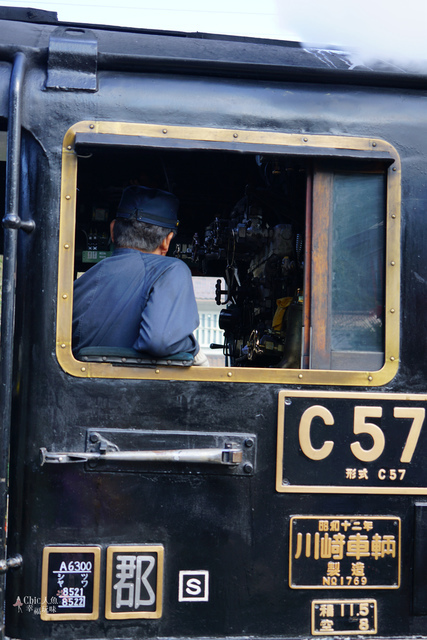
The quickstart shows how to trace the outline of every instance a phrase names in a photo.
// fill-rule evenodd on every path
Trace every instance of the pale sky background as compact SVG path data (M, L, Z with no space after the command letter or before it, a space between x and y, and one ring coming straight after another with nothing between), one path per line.
M427 67L427 0L306 0L120 0L26 0L0 0L0 5L39 8L57 12L59 20L95 24L108 24L141 28L194 32L194 31L300 41L305 43L355 47L364 61L374 58L386 59L403 64L425 62Z

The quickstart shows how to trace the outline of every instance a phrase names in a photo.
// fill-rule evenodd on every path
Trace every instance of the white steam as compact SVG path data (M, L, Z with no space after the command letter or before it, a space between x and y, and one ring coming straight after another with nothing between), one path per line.
M387 62L421 72L427 72L427 0L324 0L276 0L276 6L282 28L294 32L302 43L313 46L327 47L327 45L349 48L356 52L354 62L367 64L379 61Z

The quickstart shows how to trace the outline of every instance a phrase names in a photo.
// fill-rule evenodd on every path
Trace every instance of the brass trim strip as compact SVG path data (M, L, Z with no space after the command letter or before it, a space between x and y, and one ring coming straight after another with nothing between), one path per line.
M119 619L158 619L162 617L163 581L164 549L163 545L114 545L107 547L106 584L105 609L105 617L110 620ZM148 611L116 612L111 610L113 567L113 552L155 552L157 555L157 576L156 599L156 607L155 611Z
M400 300L400 246L401 168L399 155L392 145L382 139L319 135L301 135L288 133L173 126L163 125L113 122L83 121L72 126L65 134L62 155L62 182L61 187L57 309L56 353L59 364L65 372L75 377L160 380L175 380L272 383L281 384L351 386L376 387L390 382L397 373L399 360ZM232 144L234 150L239 143L243 152L246 144L274 145L351 150L387 152L394 161L387 171L386 282L385 365L377 371L300 370L290 369L204 367L159 367L153 370L134 367L115 367L107 363L84 363L75 359L71 349L76 196L77 178L77 158L74 148L77 132L87 133L141 136L142 140L147 138L158 139L167 138L179 140L219 141Z
M94 553L94 571L93 594L93 609L92 613L53 613L45 612L41 609L40 618L45 621L74 620L97 620L99 616L100 575L101 553L101 548L96 546L49 546L43 548L42 569L42 575L41 598L42 602L47 601L48 593L48 577L49 557L51 553Z
M427 487L359 487L337 486L289 485L283 484L284 428L284 410L286 397L303 397L318 400L325 398L337 398L363 400L377 400L416 402L427 402L427 394L387 393L354 392L295 390L281 390L278 395L278 417L276 471L276 491L280 493L343 494L422 495L427 495Z

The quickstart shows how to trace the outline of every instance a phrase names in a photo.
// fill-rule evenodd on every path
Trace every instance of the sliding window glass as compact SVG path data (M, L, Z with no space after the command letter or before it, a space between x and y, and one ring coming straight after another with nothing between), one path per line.
M314 172L313 203L313 270L311 300L311 326L312 334L310 366L315 369L378 370L384 365L385 309L385 241L386 183L384 173L324 171L320 169Z

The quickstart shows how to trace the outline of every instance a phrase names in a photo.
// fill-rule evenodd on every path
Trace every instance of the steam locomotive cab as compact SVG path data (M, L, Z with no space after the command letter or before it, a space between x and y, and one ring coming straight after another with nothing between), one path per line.
M354 69L345 53L318 54L297 44L228 37L61 25L42 14L33 25L21 16L0 21L0 194L5 198L1 353L2 453L0 467L3 549L0 570L7 573L5 604L6 634L19 639L147 638L292 639L322 636L427 637L427 490L425 421L427 349L422 321L426 307L426 79L388 68ZM123 189L131 184L170 190L179 200L179 227L168 254L187 263L196 284L207 283L199 311L215 308L222 337L211 340L215 363L208 367L193 366L193 360L143 358L141 352L81 354L73 346L72 323L75 279L111 254L110 229Z

